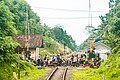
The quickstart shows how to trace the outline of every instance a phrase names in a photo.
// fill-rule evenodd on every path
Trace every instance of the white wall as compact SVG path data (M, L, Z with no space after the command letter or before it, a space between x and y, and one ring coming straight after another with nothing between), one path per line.
M36 54L35 49L31 49L33 50L30 50L31 54L30 58L31 56L31 59L35 60L36 56L35 58L35 52Z
M36 60L38 60L39 56L39 48L36 48Z
M107 54L100 54L101 60L104 59L102 60L107 60L107 56L108 58Z

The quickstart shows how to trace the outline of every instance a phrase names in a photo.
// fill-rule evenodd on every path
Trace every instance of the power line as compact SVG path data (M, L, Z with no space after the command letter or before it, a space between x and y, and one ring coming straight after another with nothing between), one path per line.
M42 17L40 18L51 19L89 19L90 17ZM97 17L91 17L93 18L99 18Z
M54 8L41 7L35 7L35 6L32 8L44 9L56 11L60 11L73 12L89 12L89 10L78 10L70 9L66 9ZM104 12L109 12L107 11L90 11L93 12L97 12L95 13Z

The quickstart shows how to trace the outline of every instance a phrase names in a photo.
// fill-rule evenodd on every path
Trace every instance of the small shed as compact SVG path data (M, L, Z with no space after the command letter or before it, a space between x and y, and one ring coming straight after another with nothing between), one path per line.
M111 48L103 43L99 41L100 42L97 42L93 43L93 47L96 54L99 53L101 58L101 59L106 60L108 58L108 54L111 50ZM89 46L88 46L84 48L84 50L86 53L89 49Z
M31 57L30 55L30 57L31 59L36 60L39 58L39 48L42 47L43 47L43 36L39 35L30 35L28 41L28 45ZM19 43L20 43L20 44L23 48L24 49L25 49L25 45L27 37L26 35L15 35L17 36L13 36L13 40L14 40ZM25 50L23 50L21 54L22 54L23 59L25 59Z

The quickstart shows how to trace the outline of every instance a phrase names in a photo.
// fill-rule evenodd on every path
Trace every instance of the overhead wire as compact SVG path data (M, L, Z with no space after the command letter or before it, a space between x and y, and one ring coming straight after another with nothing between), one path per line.
M89 17L42 17L40 18L51 19L87 19L91 17ZM99 18L97 17L92 17L93 18Z
M70 9L64 9L56 8L52 8L42 7L32 6L33 8L44 9L56 11L60 11L73 12L89 12L91 14L93 12L101 13L102 12L108 12L106 11L94 11L84 10ZM50 19L90 19L90 16L86 17L43 17L41 18ZM92 17L95 18L99 18L95 16L96 17ZM91 7L90 3L89 6L90 7ZM92 23L92 19L90 20Z
M68 12L66 11L71 12L89 12L89 10L80 10L70 9L66 9L54 8L41 7L37 7L33 6L33 8L44 9L57 11L64 11ZM102 12L108 12L106 11L90 11L93 12L99 12L97 13Z
M89 12L89 10L79 10L75 9L77 10L73 9L66 9L54 8L40 7L32 6L33 8L44 9L56 11L60 11L73 12ZM42 17L40 18L49 19L90 19L89 15L88 17ZM104 12L108 12L106 11L90 11L93 12L98 12L96 13ZM94 19L99 17L96 16L92 18L94 18Z

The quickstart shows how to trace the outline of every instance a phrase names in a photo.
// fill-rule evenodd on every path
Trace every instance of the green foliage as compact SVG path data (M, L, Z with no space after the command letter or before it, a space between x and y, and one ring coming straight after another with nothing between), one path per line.
M5 5L4 1L1 1L0 4L0 36L10 36L15 34L18 32L14 29L16 28L13 28L14 22L13 21L14 17L13 19L14 14L11 13L8 7L8 6Z
M111 32L111 33L115 34L115 35L120 37L119 33L120 35L120 18L117 18L116 15L113 19L112 17L111 23L112 21L111 27L112 25Z
M14 69L16 68L13 69L9 63L8 64L4 63L0 64L0 80L12 80L12 77L11 77L13 73L12 74L13 70L16 70Z
M51 29L48 25L44 24L45 25L41 25L40 20L40 18L35 14L37 13L34 13L29 5L23 0L11 0L7 1L9 0L4 0L5 5L10 8L9 9L9 10L12 15L13 13L13 16L11 16L12 20L14 23L13 27L18 31L18 34L23 34L27 33L26 29L27 30L26 13L28 9L28 19L30 30L30 34L41 34L41 35L50 37L59 42L66 45L67 46L73 50L75 50L75 46L76 48L77 46L75 42L70 35L67 34L66 31L63 30L61 26L62 25L57 25L56 27Z
M0 70L0 80L12 80L12 78L13 72L17 72L18 70L17 71L18 62L18 58L16 54L15 53L15 49L19 44L14 41L13 41L11 36L18 34L25 34L27 33L26 29L27 31L26 13L28 9L28 19L30 30L30 34L40 34L44 36L45 36L45 46L44 50L48 51L44 53L48 54L46 53L49 52L49 54L55 52L53 53L58 53L64 50L64 46L63 46L55 41L61 40L61 43L64 44L69 47L73 50L75 50L75 47L76 45L71 36L67 35L66 31L65 31L61 28L57 29L58 33L56 32L56 28L52 28L52 29L45 24L41 26L40 19L37 15L37 14L33 12L30 6L23 0L3 0L1 1L0 2ZM35 68L35 67L28 63L24 61L21 61L20 64L20 69L23 71L25 71L29 68L36 71L34 78L37 79L38 79L38 77L42 76L42 72L38 72ZM30 73L33 77L33 73L32 74ZM36 73L39 73L38 76ZM45 72L45 70L44 69L43 72ZM42 70L38 70L41 71L43 71ZM33 78L31 79L33 80ZM30 75L29 76L30 78Z
M23 2L23 0L19 0L20 2L21 3L20 5L19 4L18 6L15 5L13 5L18 3L14 0L3 0L5 1L1 1L0 4L0 80L12 80L12 79L13 72L17 72L18 69L17 68L18 65L17 64L18 62L17 61L18 59L16 54L15 53L15 49L18 44L18 42L17 44L14 40L13 42L11 35L12 36L17 34L17 32L21 32L19 31L20 27L18 24L19 24L19 21L20 20L16 20L21 18L21 22L22 20L23 17L19 15L19 12L18 14L19 11L22 12L20 10L22 8L22 4L21 2ZM26 70L27 67L31 67L29 68L33 69L31 65L26 62L26 63L21 62L21 70ZM18 11L17 13L16 9L17 10L18 10ZM20 13L22 16L23 14ZM19 27L19 30L18 28L17 27L19 26ZM20 9L20 6L21 5L21 7ZM23 23L20 23L20 25L21 24ZM23 26L22 28L24 29ZM18 7L19 6L19 8L19 10ZM16 14L15 12L16 11Z
M8 7L9 7L9 11L14 15L10 17L14 18L13 19L14 24L14 28L17 29L19 35L20 34L25 34L27 31L26 32L27 28L26 15L27 9L28 11L28 20L30 28L30 33L33 34L42 34L43 30L41 30L45 28L41 25L40 20L40 18L38 17L36 13L34 13L29 5L23 0L4 0L5 5ZM9 17L8 19L10 19Z
M6 57L2 59L5 60L0 63L0 80L12 80L13 76L13 72L16 72L17 74L18 70L18 59L16 54L11 54L13 55L10 54L8 54L5 56ZM31 64L33 63L29 63L25 61L20 61L20 69L22 72L27 71L30 69L31 70L36 70L36 68ZM0 55L0 57L1 57L1 56ZM28 70L28 68L29 68L29 69Z
M24 70L28 70L28 68L32 69L36 69L35 68L32 64L33 63L29 63L25 61L23 61L21 59L20 64L20 69L24 71Z
M120 3L119 5L120 1L120 0L110 0L109 5L110 9L109 13L106 14L106 16L101 16L100 18L102 22L101 25L99 25L94 34L91 29L91 31L95 37L99 37L103 40L101 41L105 43L112 48L111 52L109 56L108 60L104 61L98 69L88 69L76 71L73 71L73 76L72 80L79 80L77 79L84 80L102 80L104 77L104 80L120 80ZM84 42L81 46L86 44L88 42Z
M0 55L0 59L3 59L1 60L0 61L1 61L0 64L0 80L12 80L12 78L13 72L17 72L17 59L16 54L12 54L12 55L7 53L4 57L4 55Z
M55 36L55 40L65 45L66 46L67 46L74 51L75 51L77 46L75 42L70 35L67 34L65 30L63 30L61 25L58 25L52 29L52 32Z
M5 56L8 52L10 54L15 53L14 50L14 48L18 45L14 40L13 42L12 37L3 37L5 38L0 37L1 41L0 39L0 54L4 55Z
M88 47L89 43L90 38L86 39L79 47L80 50L83 50L87 45Z
M59 54L60 52L64 52L64 45L61 44L57 42L53 39L50 37L44 37L44 48L41 48L40 51L40 56L43 57L47 54L47 55L54 54ZM71 48L70 50L67 46L66 49L68 49L68 52L71 52Z
M13 71L17 71L17 58L15 54L14 49L18 44L11 39L13 38L9 36L11 36L17 34L17 32L15 28L13 27L14 23L13 21L14 17L13 19L14 14L11 13L8 6L5 5L4 1L1 1L0 4L0 80L11 80L12 78Z
M120 44L120 3L119 5L120 1L120 0L110 0L109 5L110 10L109 13L108 13L104 16L100 16L100 18L102 22L97 28L94 28L94 26L92 30L91 27L88 27L88 30L91 30L87 32L91 32L91 33L93 37L94 38L99 37L103 40L101 41L106 44L113 49L118 51L118 50L114 48L119 46L117 45ZM87 44L87 42L85 42L81 45L79 46L81 47L85 47L83 45Z
M117 46L112 49L112 53L115 54L120 54L120 44L117 45Z
M101 68L95 69L89 69L75 70L72 72L72 80L92 80L90 79L95 80L102 80L103 76L105 80L119 80L120 78L120 54L111 54L109 57L109 59L102 63L100 67Z
M25 75L25 71L22 71L21 74L21 79L19 80L38 80L45 75L46 75L47 70L43 69L33 69L35 70L30 70L28 71L28 75Z

